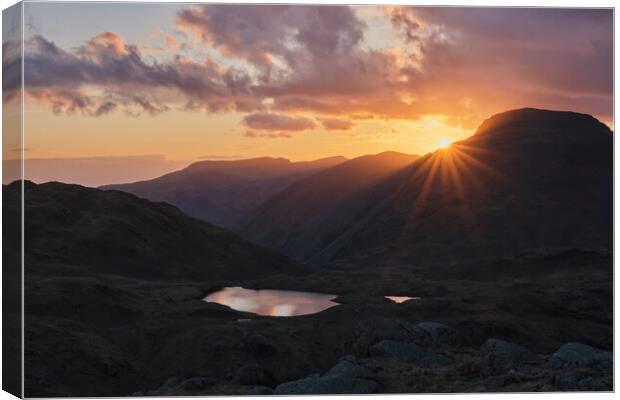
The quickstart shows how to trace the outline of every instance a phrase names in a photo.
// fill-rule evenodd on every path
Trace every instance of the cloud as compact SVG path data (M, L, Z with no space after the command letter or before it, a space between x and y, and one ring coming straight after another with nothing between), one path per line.
M200 159L211 160L229 160L242 159L246 156L236 155L205 155L197 157Z
M71 51L64 50L39 35L27 39L24 61L24 71L26 78L26 92L28 96L48 106L55 112L80 112L87 115L100 116L120 106L132 116L145 112L153 115L175 108L182 109L191 104L193 109L211 112L232 111L239 105L253 102L249 92L250 81L244 72L222 67L208 60L199 63L177 58L167 63L146 62L136 46L126 44L118 34L106 32L89 39L83 46ZM4 80L3 84L5 92L5 99L10 99L20 88L18 83ZM12 74L19 62L19 57L3 59L5 70Z
M243 120L245 125L249 128L257 130L276 131L301 131L315 128L316 125L314 121L308 118L302 117L293 117L279 114L263 113L256 113L246 116Z
M244 136L251 138L291 138L292 136L290 132L286 132L280 131L280 132L258 131L257 131L249 129L245 132Z
M180 48L181 46L177 40L171 35L164 32L161 33L164 41L164 44L169 48L175 50Z
M403 86L421 100L419 106L422 113L440 113L456 116L464 120L472 116L486 115L506 109L525 106L581 111L610 119L612 112L612 15L609 10L573 9L447 8L411 8L392 8L390 14L395 28L412 43L412 56L417 59L416 66L406 69L407 79Z
M352 129L354 125L353 122L347 119L327 118L321 118L320 121L324 128L328 130L348 130Z
M275 57L284 61L288 67L299 66L301 62L336 53L345 53L356 46L362 39L365 26L355 15L354 11L348 6L318 7L314 6L260 5L222 5L213 4L188 7L179 13L177 20L177 27L195 32L203 40L223 53L232 57L240 58L259 66L271 66Z
M373 18L385 18L380 34L358 8L345 6L239 5L208 4L187 6L176 15L176 27L193 35L192 52L170 35L162 35L165 44L176 54L163 63L142 55L141 49L114 32L101 32L74 49L63 49L41 36L28 37L24 62L27 95L58 113L76 112L97 117L121 111L131 115L156 115L172 110L214 113L235 111L246 115L242 120L248 137L284 137L314 127L317 119L325 129L348 126L343 122L355 119L418 119L427 115L439 115L446 124L472 128L490 114L524 106L572 110L588 113L610 121L612 117L613 47L613 12L601 9L541 9L437 7L379 7ZM3 43L4 101L10 101L19 91L21 61L11 42ZM371 35L387 35L386 45L376 45ZM214 57L197 60L196 54L210 54ZM302 114L310 117L285 116Z
M96 117L97 116L101 116L107 114L111 112L117 108L117 104L110 102L105 102L99 106L95 112Z
M120 57L126 54L127 50L123 40L118 34L111 32L103 32L91 38L81 50L86 54L91 54L97 57L99 53L105 53L109 52L112 56Z

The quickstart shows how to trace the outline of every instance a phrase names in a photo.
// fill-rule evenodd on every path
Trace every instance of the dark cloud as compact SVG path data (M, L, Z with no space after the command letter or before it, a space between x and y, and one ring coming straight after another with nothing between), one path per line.
M314 128L316 125L314 121L308 118L302 117L293 117L285 115L266 113L256 113L245 116L243 120L245 125L249 128L257 130L270 131L301 131Z
M347 119L329 118L321 118L320 121L324 128L328 130L348 130L352 129L354 125L353 122Z
M346 6L318 7L314 6L260 5L235 5L214 4L189 7L179 13L177 23L178 27L190 29L195 32L205 41L227 55L244 59L259 66L271 66L274 57L278 57L291 67L301 65L301 61L312 61L317 58L339 53L346 53L356 46L363 38L365 26L355 15L352 9Z
M249 129L245 132L244 136L251 138L290 138L293 136L288 132L281 132L257 131Z
M111 112L117 108L117 104L112 102L105 102L99 106L95 112L96 117L97 116L101 116L107 114Z
M244 73L230 69L224 69L213 63L196 63L178 59L166 64L150 63L145 62L136 46L126 45L117 34L106 32L91 39L83 46L74 51L65 51L39 35L27 40L24 62L25 84L27 94L50 105L55 112L72 112L79 111L85 114L100 115L102 111L112 112L111 103L121 106L130 114L145 112L152 115L168 110L174 105L192 103L198 109L214 112L233 110L248 97L250 80ZM5 82L5 98L11 98L19 88L19 84ZM4 59L5 70L14 71L13 66L19 63L19 59ZM86 87L97 89L97 93L87 92Z
M449 115L486 114L521 106L532 106L544 108L562 108L589 113L610 120L612 112L613 51L612 38L613 15L609 10L594 9L494 8L455 8L412 7L391 9L393 25L407 38L414 38L419 67L407 69L407 89L423 100L420 105L424 112L442 112ZM432 98L440 100L433 104Z

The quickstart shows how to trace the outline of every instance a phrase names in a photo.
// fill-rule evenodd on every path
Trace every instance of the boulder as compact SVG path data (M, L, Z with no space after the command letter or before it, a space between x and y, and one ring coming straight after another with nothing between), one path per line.
M443 366L451 363L450 359L444 356L435 354L428 351L413 343L408 343L389 340L384 340L371 347L370 352L371 356L378 357L390 357L408 363L414 363L420 366L425 367Z
M591 370L578 370L572 369L561 372L555 376L553 382L557 388L561 390L588 391L608 391L612 390L612 379L611 374L601 375Z
M178 395L183 395L189 393L197 394L205 390L214 384L213 380L209 378L201 377L184 378L176 376L168 379L162 386L155 390L144 391L137 395L155 396Z
M363 357L367 357L371 346L379 341L384 340L411 341L422 344L428 344L428 335L424 332L408 322L395 319L377 317L360 321L355 328L355 343L354 348L356 355Z
M247 395L272 395L274 394L274 390L272 388L264 386L254 386L254 387L249 390L248 389Z
M252 365L246 365L238 370L235 376L235 380L242 385L253 385L266 386L270 387L274 385L275 381L271 374L266 369L259 365L250 364Z
M579 343L568 343L564 345L553 354L551 361L553 366L557 368L572 367L580 367L602 369L611 369L613 361L613 357L611 352L606 351L583 344Z
M430 343L434 344L441 343L445 343L449 341L453 338L455 334L454 330L447 326L443 324L436 322L423 322L416 325L416 329L422 332L428 336Z
M374 377L374 373L368 368L358 363L353 356L345 356L333 367L328 371L326 375L330 375L334 376L339 375L346 376L350 376L358 378L366 378L371 379Z
M516 344L496 339L489 339L481 346L482 358L482 366L481 371L483 376L493 376L505 374L512 370L519 370L532 363L541 362L541 358L523 347Z
M345 356L333 367L329 371L322 375L314 374L302 379L281 384L277 386L274 392L275 395L292 395L315 394L370 394L375 392L379 386L377 382L372 379L373 375L372 371L366 367L358 363L356 359L351 356Z
M284 383L275 388L274 395L295 395L318 394L373 394L378 387L378 383L373 380L360 378L344 375L328 375L319 377L310 377L295 381Z
M268 357L272 356L277 353L277 349L275 344L272 339L269 339L262 335L254 333L245 334L241 341L237 344L237 348L243 351L259 357Z

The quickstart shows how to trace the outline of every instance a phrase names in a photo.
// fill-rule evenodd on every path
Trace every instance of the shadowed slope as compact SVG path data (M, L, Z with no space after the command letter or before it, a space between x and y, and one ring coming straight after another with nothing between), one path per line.
M390 258L416 262L467 262L478 259L518 255L524 252L544 253L559 248L571 247L610 251L612 243L612 133L606 126L590 116L581 114L530 109L522 109L499 114L485 121L474 135L443 150L427 155L416 162L400 191L394 194L383 210L375 215L355 236L339 254L340 258L370 262Z
M298 180L345 161L345 157L331 157L319 160L304 162L292 162L283 158L261 158L233 161L205 161L194 163L183 169L151 180L126 184L102 186L102 189L112 189L125 191L153 201L166 201L178 207L187 214L220 226L229 227L268 198Z
M397 172L414 162L418 156L392 152L359 157L323 171L296 183L270 199L240 225L240 230L244 236L257 243L279 251L298 260L325 261L329 260L339 241L346 240L347 235L382 203L385 194L395 190L402 176L397 176Z
M155 279L238 279L278 272L294 272L294 266L286 258L256 246L225 230L187 216L173 206L163 203L154 203L123 192L106 191L59 183L36 184L25 182L25 249L28 274L65 275L98 273ZM3 188L4 204L18 204L20 185L16 182ZM8 213L4 217L18 224L19 213ZM16 246L11 243L7 243L7 251Z

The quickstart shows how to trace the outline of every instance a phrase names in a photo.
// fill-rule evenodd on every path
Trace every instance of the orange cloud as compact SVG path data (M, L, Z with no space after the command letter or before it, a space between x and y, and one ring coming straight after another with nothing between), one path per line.
M104 32L95 36L88 41L85 47L86 51L96 53L102 51L108 51L113 53L114 55L121 56L126 54L125 44L122 38L118 34L111 32Z
M244 123L247 127L258 130L275 131L301 131L314 128L316 125L313 120L303 117L293 117L285 115L268 113L256 113L245 116L243 120Z
M321 118L320 121L324 128L328 130L350 130L354 126L353 122L347 119L329 118Z

